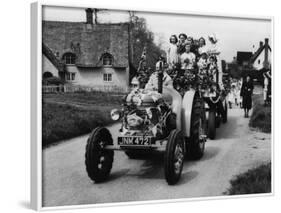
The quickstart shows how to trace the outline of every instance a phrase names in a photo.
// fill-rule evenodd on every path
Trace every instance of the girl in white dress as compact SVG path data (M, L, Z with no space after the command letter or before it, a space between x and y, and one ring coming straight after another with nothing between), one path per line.
M172 35L170 38L170 43L169 47L167 51L167 62L169 66L170 69L174 69L179 62L179 57L177 44L178 40L176 35Z

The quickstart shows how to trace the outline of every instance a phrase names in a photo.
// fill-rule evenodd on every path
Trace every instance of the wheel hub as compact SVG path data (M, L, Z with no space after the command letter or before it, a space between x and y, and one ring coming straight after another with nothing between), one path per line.
M174 165L175 173L178 174L180 173L183 162L184 154L183 147L179 144L177 144L175 148L174 157Z

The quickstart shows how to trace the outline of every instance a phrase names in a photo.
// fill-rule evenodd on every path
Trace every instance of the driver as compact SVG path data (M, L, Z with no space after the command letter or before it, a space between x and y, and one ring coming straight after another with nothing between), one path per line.
M158 90L158 72L161 72L161 65L164 68L165 65L164 58L165 57L160 57L158 62L156 64L156 68L155 72L152 73L145 87L146 90ZM173 87L173 83L172 79L167 73L165 70L166 69L163 69L163 86L169 87Z

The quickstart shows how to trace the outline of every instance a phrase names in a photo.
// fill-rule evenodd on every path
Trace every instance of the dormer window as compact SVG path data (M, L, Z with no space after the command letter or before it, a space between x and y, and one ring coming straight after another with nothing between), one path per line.
M112 66L113 62L113 56L111 54L107 53L105 53L104 55L103 53L102 60L102 64L105 66Z
M66 65L74 65L76 61L76 57L75 54L68 52L70 53L66 53L62 56L64 57L62 58Z

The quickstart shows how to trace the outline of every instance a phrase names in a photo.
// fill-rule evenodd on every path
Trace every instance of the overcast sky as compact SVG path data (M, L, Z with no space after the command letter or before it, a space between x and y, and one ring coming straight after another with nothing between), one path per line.
M184 15L166 14L158 13L136 12L137 16L145 18L149 29L154 33L156 44L160 41L164 42L164 48L168 45L170 34L178 34L182 32L186 33L189 36L196 38L203 36L207 39L208 35L214 33L216 36L220 45L221 51L221 59L225 59L227 61L231 61L236 54L237 51L253 51L257 49L259 45L259 41L264 41L264 38L269 38L271 43L271 25L270 21L249 19L227 18L204 16ZM85 22L86 19L85 8L47 7L44 7L43 12L43 19L46 20L64 21L81 22ZM123 11L107 10L108 11L103 11L98 14L98 18L101 23L109 23L124 22L129 20L129 16L127 11Z

